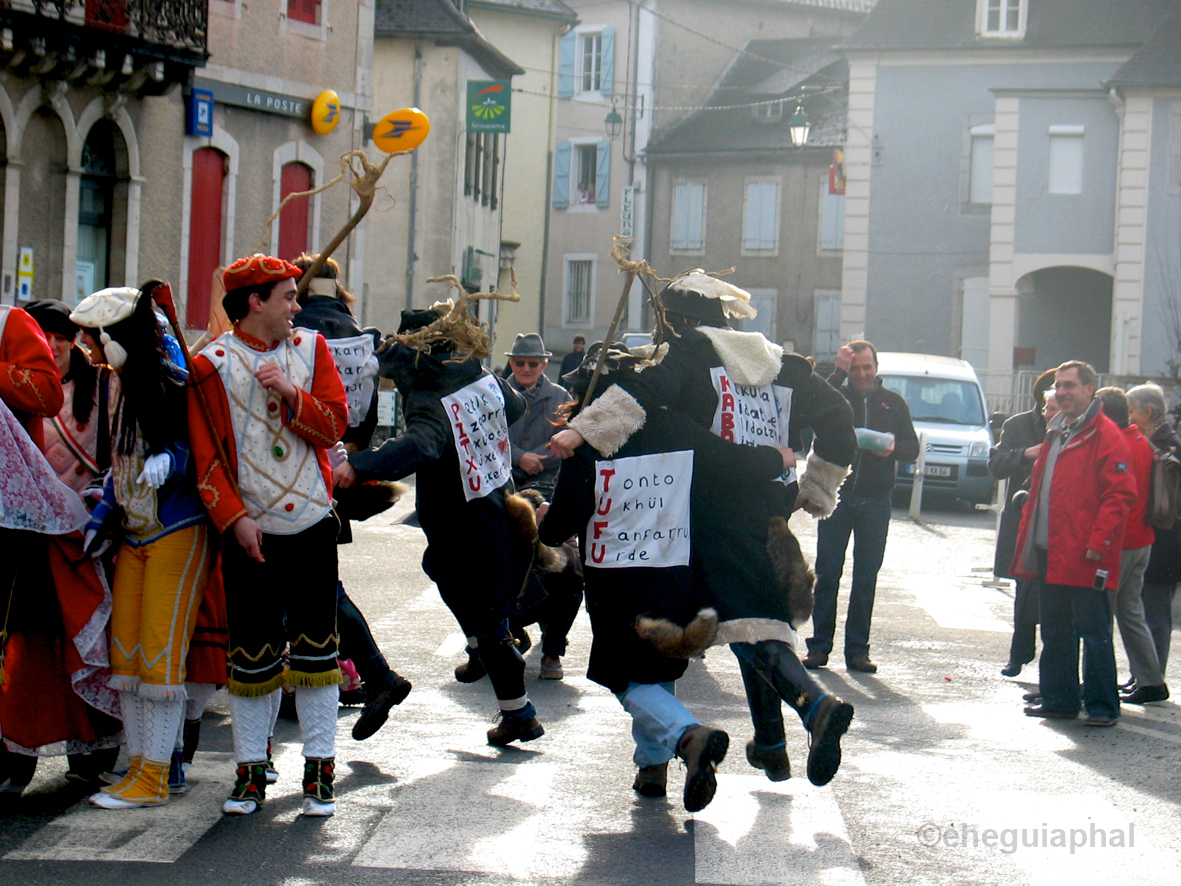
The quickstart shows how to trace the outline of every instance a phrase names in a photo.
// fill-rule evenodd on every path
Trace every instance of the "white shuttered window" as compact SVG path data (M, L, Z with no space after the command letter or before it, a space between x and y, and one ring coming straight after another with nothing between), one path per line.
M828 185L826 181L821 183L819 239L821 251L832 251L843 250L844 246L845 195L836 195L828 193Z
M701 251L704 247L706 201L706 183L682 182L675 186L673 199L671 233L671 250Z
M1083 187L1084 153L1084 126L1056 125L1049 128L1048 189L1049 194L1077 195L1082 193Z
M765 251L776 250L778 243L778 181L747 181L744 208L743 249L747 251Z

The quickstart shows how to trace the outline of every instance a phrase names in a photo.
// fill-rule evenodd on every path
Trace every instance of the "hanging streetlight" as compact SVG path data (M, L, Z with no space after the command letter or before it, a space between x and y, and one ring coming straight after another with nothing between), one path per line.
M611 108L604 120L605 129L608 136L613 141L617 138L622 129L624 121L622 117L617 110L614 101Z
M810 130L810 124L804 113L802 105L798 105L788 122L789 134L793 146L799 148L805 146Z

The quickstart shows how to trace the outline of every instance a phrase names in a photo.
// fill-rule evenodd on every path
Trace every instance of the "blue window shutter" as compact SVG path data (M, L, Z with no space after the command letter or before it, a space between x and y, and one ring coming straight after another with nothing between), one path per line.
M606 208L609 204L610 173L611 153L611 142L607 140L602 140L597 143L596 156L596 162L597 166L596 173L595 189L596 205L600 208Z
M821 248L827 250L842 250L844 243L844 195L828 195L826 186L821 195Z
M559 60L558 93L559 97L571 97L574 93L575 62L577 35L572 32L561 37L559 45Z
M687 248L699 251L704 246L705 200L706 186L697 182L689 185L688 228L689 240Z
M614 28L604 27L601 33L601 94L605 96L613 93L614 34Z
M554 158L554 172L552 202L553 208L566 208L569 204L569 182L571 159L571 144L565 141L561 141L556 144Z

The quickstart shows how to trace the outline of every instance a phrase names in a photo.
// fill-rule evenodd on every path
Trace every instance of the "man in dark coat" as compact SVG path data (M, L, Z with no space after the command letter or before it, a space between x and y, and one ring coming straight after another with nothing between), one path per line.
M348 427L340 442L353 451L369 447L376 426L378 409L377 361L373 354L380 341L380 332L375 328L361 329L349 307L356 299L339 281L339 265L330 257L311 281L300 311L292 322L294 326L313 330L323 335L345 385L349 409ZM363 708L352 729L353 740L364 740L376 733L387 720L391 708L406 699L413 685L390 667L373 637L364 615L338 581L338 606L337 617L341 657L351 660L364 686L365 699ZM355 492L336 490L337 514L342 522L337 545L352 543L351 518L364 519L372 513L357 514ZM303 254L293 264L306 272L317 256ZM343 455L329 455L335 465Z
M403 313L399 334L411 344L395 341L380 355L382 375L393 379L403 397L406 432L374 449L357 452L335 470L336 484L343 487L373 479L397 480L416 473L417 512L428 542L422 566L476 649L496 693L501 720L487 735L492 745L533 740L545 734L523 684L524 662L510 633L507 619L516 612L517 597L531 570L532 542L519 535L505 507L506 492L512 492L507 428L525 412L524 399L505 382L486 370L474 354L460 362L446 322L462 309L449 306Z
M753 485L738 494L720 496L710 502L711 532L699 538L693 566L706 584L720 619L719 642L727 642L740 661L755 730L754 740L747 745L747 761L776 781L790 776L780 704L783 699L796 710L812 738L807 775L820 786L833 778L841 760L840 740L852 719L852 706L825 692L804 669L795 651L795 627L811 615L810 582L802 595L782 585L768 549L773 517L786 521L795 505L817 516L830 513L856 447L848 404L798 355L787 355L760 334L729 330L727 316L754 317L748 293L697 270L673 280L659 296L670 330L660 363L616 384L550 442L559 455L570 453L585 440L607 457L620 449L654 410L664 407L678 410L723 439L745 444L769 443L800 450L802 428L811 427L816 435L805 473L797 479L794 466L775 481Z
M845 626L844 653L847 669L874 674L878 668L869 658L869 638L878 571L882 565L891 513L891 497L895 482L896 464L914 461L918 454L918 441L905 399L877 380L877 353L872 343L857 340L839 349L834 373L828 379L850 403L855 427L876 432L877 445L860 442L850 475L842 484L840 504L818 527L816 570L816 606L813 615L813 636L807 639L808 654L803 663L809 670L825 666L833 646L838 592L850 536L853 540L853 564L848 613ZM884 434L889 442L883 447L880 442Z
M1045 393L1053 387L1054 370L1047 370L1037 379L1032 390L1033 409L1009 417L1003 424L1000 440L990 451L988 466L993 476L999 480L1008 480L1007 497L1001 517L997 538L993 573L999 578L1012 578L1010 568L1014 555L1024 496L1015 496L1021 490L1027 490L1029 477L1046 432ZM1038 589L1035 583L1017 578L1014 602L1014 627L1008 661L1001 673L1008 678L1018 676L1025 665L1034 660L1036 652L1036 636L1038 621Z
M573 337L572 344L572 351L564 356L561 363L559 371L559 376L563 378L569 373L577 370L580 366L585 355L585 346L586 340L583 334L578 334Z

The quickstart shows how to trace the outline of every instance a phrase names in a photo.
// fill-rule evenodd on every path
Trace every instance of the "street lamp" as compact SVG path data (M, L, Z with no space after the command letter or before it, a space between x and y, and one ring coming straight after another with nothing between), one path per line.
M798 106L788 122L789 134L793 146L799 148L805 146L807 141L810 129L810 125L801 105L796 105Z
M614 101L611 108L604 120L605 129L608 136L613 141L617 138L622 130L624 121L622 117L617 110Z

